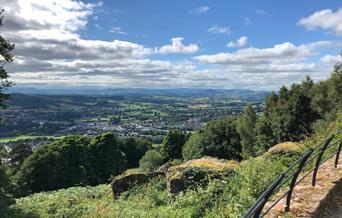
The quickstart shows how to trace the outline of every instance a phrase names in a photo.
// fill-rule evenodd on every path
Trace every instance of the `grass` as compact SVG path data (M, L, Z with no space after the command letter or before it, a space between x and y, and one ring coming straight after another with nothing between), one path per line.
M41 138L45 137L50 138L57 138L53 136L34 136L22 135L20 136L10 137L0 138L0 143L14 142L16 141L27 140Z
M301 145L297 143L291 142L283 142L285 143L280 143L273 146L269 149L269 151L271 154L288 153L294 153L299 152L300 148L301 150Z
M222 161L215 158L207 157L204 158L191 160L184 163L180 165L176 166L176 168L187 168L191 167L206 168L217 171L220 171L234 169L239 166L238 165L238 164L233 161Z

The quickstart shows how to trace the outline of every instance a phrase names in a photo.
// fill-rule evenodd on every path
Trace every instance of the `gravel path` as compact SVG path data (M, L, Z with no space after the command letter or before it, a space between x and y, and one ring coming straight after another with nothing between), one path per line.
M285 202L285 198L280 201L265 217L302 217L337 218L342 218L342 154L340 154L340 162L337 168L334 167L335 156L320 166L317 177L316 187L312 187L311 184L312 174L311 174L295 187L292 197L291 204L291 208L290 213L284 214ZM274 199L277 199L287 191L284 190L275 195ZM272 203L269 203L264 207L266 208Z

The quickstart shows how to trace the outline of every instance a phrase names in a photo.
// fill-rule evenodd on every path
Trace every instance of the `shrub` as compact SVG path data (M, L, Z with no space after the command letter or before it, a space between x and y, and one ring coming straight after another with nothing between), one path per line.
M188 138L188 136L186 133L176 129L173 129L168 132L164 139L163 143L161 147L161 153L163 156L165 161L167 161L175 159L182 159L182 148Z
M163 164L163 158L161 154L155 150L150 150L145 153L145 154L141 159L139 162L140 163L140 167L145 171L153 171L157 169L157 168Z
M204 128L200 129L197 133L193 134L183 148L183 155L185 159L193 159L205 156L210 156L220 158L228 159L229 160L234 159L241 160L241 152L242 150L240 142L240 137L236 130L236 124L234 118L225 118L223 119L215 120L208 123Z
M119 149L125 153L127 161L128 167L131 168L139 166L139 161L142 157L148 150L152 149L152 143L149 141L145 139L137 138L130 137L130 138L121 139L119 142Z
M25 195L34 192L46 191L75 186L94 185L107 182L111 175L116 175L121 173L125 168L125 157L122 152L117 149L116 140L112 134L106 133L93 138L78 136L71 136L60 139L51 144L44 145L40 147L24 161L19 170L16 174L14 179L19 188L20 195Z

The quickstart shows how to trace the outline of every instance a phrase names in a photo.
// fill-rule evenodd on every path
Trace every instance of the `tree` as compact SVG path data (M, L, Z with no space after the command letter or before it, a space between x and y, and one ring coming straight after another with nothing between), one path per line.
M3 162L6 156L6 152L5 148L1 145L0 146L0 217L4 217L4 214L10 204L14 203L14 201L11 195L10 188L10 183L6 167L7 167Z
M9 164L11 165L12 173L16 173L20 166L27 157L33 153L31 146L29 144L21 143L22 144L15 145L9 153L8 152Z
M145 153L145 154L141 159L139 162L140 164L140 168L148 172L156 170L157 168L163 164L163 157L160 153L155 150L150 150Z
M15 180L16 184L19 188L20 195L26 195L35 192L46 191L80 185L88 185L90 179L94 177L94 173L91 166L89 159L90 152L88 146L90 139L86 137L76 136L69 136L50 144L43 145L37 148L35 152L26 159L21 166L20 169L15 176Z
M92 167L95 174L96 178L95 184L104 183L108 181L111 176L120 174L122 172L126 169L127 162L124 153L118 149L118 145L115 136L111 133L104 133L97 136L92 139L90 145L89 144L90 151L92 155L90 159L90 163Z
M12 44L2 36L0 31L0 110L6 107L4 101L9 98L8 94L5 94L6 89L10 87L13 83L8 80L9 75L8 74L4 67L5 64L13 61L13 56L11 53L14 48L14 44ZM6 171L6 166L3 162L5 151L4 147L0 145L0 217L2 217L6 209L13 201L10 194L9 187L9 179ZM0 13L0 27L2 26L3 18L3 9ZM2 120L0 116L0 125Z
M274 93L266 99L265 111L264 115L268 120L268 122L271 126L272 131L275 138L277 142L292 141L297 141L302 139L306 135L310 134L312 131L312 123L318 118L317 113L312 106L311 102L311 98L308 93L306 93L301 85L293 84L290 90L283 86L279 91L278 96Z
M182 149L182 155L184 160L196 159L202 157L204 152L203 151L204 146L203 145L203 138L200 132L201 131L198 131L192 134L191 135L184 145Z
M12 82L8 80L9 76L7 72L3 66L7 63L13 62L13 56L11 53L14 48L14 44L12 44L2 36L0 31L0 108L5 108L6 104L4 102L7 98L8 100L9 95L4 93L5 92L7 88L11 87L13 84ZM0 11L0 27L2 26L3 18L3 11L4 10Z
M152 149L152 143L148 140L142 138L138 138L128 137L130 138L126 138L119 141L119 149L125 153L127 161L127 167L130 168L139 166L139 161L142 157L148 150Z
M242 150L240 142L240 137L236 129L236 120L233 118L225 118L223 119L215 120L207 123L207 125L191 136L187 143L183 146L183 154L185 159L192 159L201 157L205 156L209 156L227 159L232 159L241 160L241 152Z
M256 124L255 129L256 139L255 137L257 148L257 155L259 155L263 153L269 149L272 145L276 144L277 140L276 141L274 134L273 136L273 132L270 121L265 116L261 116L257 121Z
M247 105L244 110L243 112L237 120L237 132L239 133L241 140L242 152L244 157L247 158L253 156L255 156L257 152L255 141L255 127L257 118L256 114L251 105Z
M188 138L188 134L186 134L186 133L176 129L171 129L167 134L164 139L161 149L161 153L163 156L165 161L167 161L175 159L182 159L182 148Z

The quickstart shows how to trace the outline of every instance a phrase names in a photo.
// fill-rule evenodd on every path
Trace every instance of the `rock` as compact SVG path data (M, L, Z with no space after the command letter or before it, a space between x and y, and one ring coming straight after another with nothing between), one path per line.
M285 154L287 155L298 154L300 150L301 146L300 144L292 142L283 142L285 143L280 143L273 146L269 149L268 153L272 155Z
M165 173L163 172L152 172L150 173L144 173L132 174L125 176L119 176L114 178L111 184L114 199L117 199L123 192L127 191L133 187L133 186L147 183L150 179L161 176L165 178Z
M168 162L164 164L157 169L156 172L164 172L166 174L168 170L171 166L172 165Z
M217 179L224 180L234 172L234 169L239 165L234 162L224 162L214 158L202 158L188 161L178 166L170 167L166 174L167 184L168 193L171 200L175 197L174 196L181 192L184 192L189 189L194 189L198 187L203 187L207 186L210 180Z

